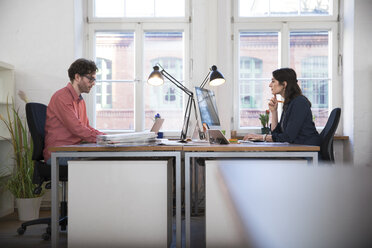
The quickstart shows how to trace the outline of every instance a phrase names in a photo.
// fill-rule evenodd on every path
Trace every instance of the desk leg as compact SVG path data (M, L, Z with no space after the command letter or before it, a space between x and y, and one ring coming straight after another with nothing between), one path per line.
M314 152L316 153L313 153L313 165L316 166L318 165L318 153Z
M177 248L181 248L182 246L182 238L181 240L182 228L181 209L181 156L182 155L178 154L175 159L176 159L176 246Z
M185 235L186 237L185 238L186 248L189 248L190 246L190 206L191 208L190 203L190 157L186 155L185 156Z
M197 215L198 215L198 211L199 203L198 205L199 200L198 189L199 171L199 166L197 162L196 158L192 158L192 163L194 170L194 200L193 198L194 206L194 214Z
M306 163L310 166L318 166L318 153L316 152L310 152L312 153L308 153L306 157L308 162Z
M54 248L58 247L59 241L59 193L58 189L59 175L59 164L57 160L57 157L55 153L52 153L51 162L51 181L52 193L51 198L52 202L51 215L51 231L52 247Z

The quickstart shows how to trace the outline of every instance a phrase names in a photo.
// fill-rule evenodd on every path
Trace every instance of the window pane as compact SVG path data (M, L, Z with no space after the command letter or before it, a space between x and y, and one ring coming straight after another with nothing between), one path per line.
M271 98L271 92L269 86L271 79L272 71L278 68L278 32L240 32L239 43L239 59L240 63L239 70L239 111L240 115L239 124L240 127L260 127L259 114L263 113L268 108L266 99Z
M126 0L125 3L125 16L128 17L150 17L154 16L154 4L155 6L154 0Z
M302 0L301 3L301 14L304 15L329 15L330 11L330 0Z
M145 32L144 47L144 77L146 80L153 69L152 67L158 63L173 77L179 82L184 83L184 49L183 32ZM178 88L166 78L164 78L165 82L162 86L154 86L145 84L145 92L144 96L145 106L145 129L150 129L153 123L153 119L156 113L159 113L165 120L162 129L167 130L181 130L183 119L183 102L184 92Z
M258 1L252 0L240 0L239 3L239 16L244 17L260 16L264 16L269 15L269 6L270 0L262 0Z
M243 17L266 16L288 16L311 15L329 15L330 11L330 0L262 0L258 1L254 0L239 0L239 16Z
M123 17L124 15L124 0L95 0L95 9L94 7L96 17Z
M97 129L124 130L134 130L134 32L96 32L96 62L99 69L97 73L96 94L96 125Z
M95 16L98 17L185 17L185 0L95 0Z
M275 1L271 0L270 3L270 14L276 16L296 15L298 14L299 10L299 0L284 0L279 1L277 0Z
M315 120L315 124L320 127L324 126L328 118L329 94L329 86L331 80L329 70L329 35L328 31L317 31L313 32L290 32L290 66L296 71L303 94L312 102L312 110Z
M158 0L156 1L155 10L155 16L158 17L184 17L185 15L185 0Z

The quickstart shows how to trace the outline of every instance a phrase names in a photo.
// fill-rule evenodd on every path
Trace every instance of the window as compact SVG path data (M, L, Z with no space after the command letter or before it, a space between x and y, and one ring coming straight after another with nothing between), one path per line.
M239 38L234 40L234 66L237 70L235 93L238 97L233 104L237 106L234 116L236 130L242 132L249 128L259 128L261 125L258 119L259 114L267 109L267 99L272 98L269 86L272 76L272 71L284 67L291 67L296 71L300 86L305 96L311 101L314 120L317 127L323 127L328 119L329 111L333 105L339 102L338 98L332 97L338 86L334 84L339 79L337 64L338 53L337 26L337 1L331 0L290 0L285 2L270 0L261 1L245 0L238 0L234 20L234 36Z
M100 31L95 33L95 43L96 63L99 69L97 74L96 101L96 128L104 130L110 129L113 130L130 130L134 129L134 63L134 32L102 32Z
M185 16L185 0L94 0L94 17L101 17L105 18L110 17L181 17Z
M239 127L254 127L260 125L259 116L266 108L267 98L270 98L270 88L268 87L268 83L271 79L271 71L278 66L278 32L251 32L239 31L239 59L240 63L239 70L239 123Z
M289 0L285 1L271 0L239 0L239 15L247 17L258 16L290 16L313 15L329 15L332 1L328 0Z
M188 32L188 18L184 17L189 12L184 0L104 0L91 0L88 23L90 42L90 51L99 68L95 90L95 95L91 98L95 103L94 114L92 124L98 129L108 132L117 130L140 131L151 128L155 114L158 113L167 120L163 125L162 130L180 132L183 119L184 99L182 91L175 87L172 83L165 81L164 85L156 87L147 84L147 79L154 65L158 63L179 81L183 83L185 78L186 44Z
M108 109L112 108L112 83L110 82L105 81L107 80L111 80L112 78L112 61L107 59L101 58L97 58L96 61L97 67L100 68L96 75L96 109L104 109L104 108Z
M328 92L329 92L328 88L330 83L328 62L329 60L329 31L300 31L302 32L297 31L293 32L290 32L290 66L296 71L300 86L304 95L309 99L312 104L312 111L316 125L317 126L324 126L328 118Z
M92 100L94 109L88 109L92 114L92 125L107 132L115 130L141 131L152 127L154 115L158 113L166 119L163 126L164 132L177 136L182 126L185 103L187 99L182 91L166 79L164 84L156 87L147 84L147 78L154 66L158 63L180 82L190 89L199 85L206 73L206 69L215 63L228 79L225 86L213 88L216 93L217 102L227 115L221 115L223 126L231 121L229 109L234 109L233 128L241 133L260 128L259 114L267 109L268 99L272 97L269 85L274 70L283 67L292 67L297 71L300 87L312 103L312 109L317 127L322 127L332 106L340 106L342 102L339 83L341 70L338 70L338 0L288 0L284 1L270 0L257 1L249 0L238 0L220 1L218 5L209 6L203 1L175 0L88 0L89 13L88 20L89 56L95 59L100 68L99 77ZM223 99L225 89L234 91L233 101ZM206 18L208 11L222 13L223 18L216 17ZM221 25L225 21L230 22L231 6L233 10L232 24ZM191 13L191 9L197 10Z
M183 62L181 58L171 57L167 58L163 58L155 59L150 64L154 65L158 63L164 68L165 68L167 72L175 78L179 80L182 79L183 71ZM163 108L176 107L180 109L182 109L182 92L178 92L178 97L176 94L176 86L171 83L166 81L165 83L166 85L163 89L163 93L164 95L162 105L163 103ZM179 39L183 37L179 34L178 33ZM156 101L153 103L156 104Z
M240 89L241 109L242 113L241 115L245 117L241 119L242 123L245 119L249 122L253 119L248 117L252 116L249 114L253 109L253 111L262 105L261 93L263 89L263 83L259 80L262 76L262 60L255 58L245 57L241 57L240 62L240 82L241 91Z
M143 69L145 73L144 77L147 77L150 73L154 65L159 64L173 77L181 83L184 81L184 53L184 36L183 32L146 32L144 40L144 62L147 68ZM183 109L184 93L164 77L165 83L161 86L145 85L145 129L150 129L152 125L154 116L158 112L166 121L163 125L164 130L181 130L183 117Z

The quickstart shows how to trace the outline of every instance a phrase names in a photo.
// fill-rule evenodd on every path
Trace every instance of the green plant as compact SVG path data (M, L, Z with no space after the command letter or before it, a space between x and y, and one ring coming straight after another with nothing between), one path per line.
M32 140L29 133L27 129L26 121L23 121L20 117L18 109L15 108L14 99L10 105L7 99L6 109L7 111L7 119L0 115L0 119L5 125L8 130L10 135L10 139L8 140L11 144L14 152L14 157L15 165L14 170L7 182L7 187L12 194L17 198L34 198L35 196L33 190L35 186L32 182L33 174L33 164L32 157L33 145ZM20 95L23 100L27 99L24 98Z
M266 110L264 114L260 114L259 116L259 120L260 120L262 125L264 128L268 127L269 121L269 110Z
M0 175L0 193L4 192L7 187L6 186L9 180L10 176L10 175L3 172L1 172Z

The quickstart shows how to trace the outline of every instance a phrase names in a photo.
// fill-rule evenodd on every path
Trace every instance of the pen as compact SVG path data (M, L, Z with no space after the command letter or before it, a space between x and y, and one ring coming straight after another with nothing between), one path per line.
M281 100L277 100L277 102L282 103L283 103L285 102ZM272 99L266 99L270 101Z

